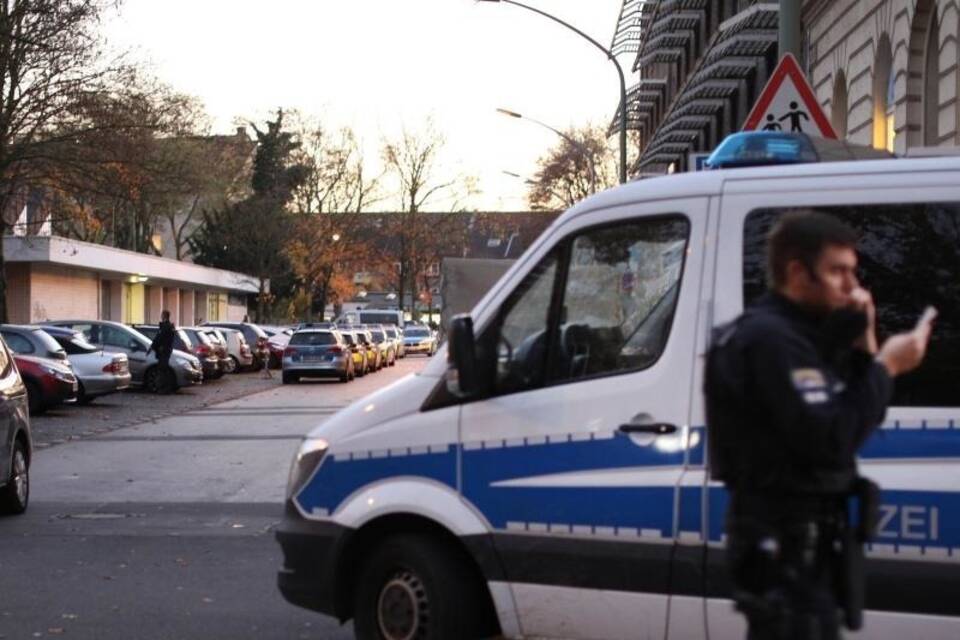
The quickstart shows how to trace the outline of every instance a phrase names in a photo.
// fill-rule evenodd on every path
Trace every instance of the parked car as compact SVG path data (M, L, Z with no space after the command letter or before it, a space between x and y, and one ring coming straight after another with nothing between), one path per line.
M219 359L209 345L196 336L196 332L186 328L179 327L174 330L174 348L190 354L197 358L200 362L203 373L204 379L212 379L219 378L222 374ZM140 332L152 342L159 332L159 327L155 325L133 325L133 328Z
M254 355L250 347L246 341L244 335L241 331L227 328L217 328L217 330L224 338L228 353L228 357L232 363L232 372L236 373L245 369L255 368L254 365L255 360Z
M229 355L226 338L220 331L214 328L204 327L196 327L199 333L203 334L209 341L220 362L220 368L223 373L233 373L236 369L236 363Z
M262 368L264 363L269 357L269 348L267 344L268 336L258 325L247 322L227 322L214 321L203 323L203 326L210 326L223 328L227 328L240 331L243 335L252 352L253 359L252 368L257 369Z
M12 354L0 339L0 423L0 513L15 514L23 513L27 508L29 500L29 469L33 453L28 406L28 392L17 367Z
M78 381L69 363L53 359L28 355L14 354L14 359L27 389L29 411L31 415L38 415L53 407L64 403L76 401L78 393Z
M88 342L82 333L69 328L61 327L47 326L42 329L51 336L64 350L78 380L78 402L85 405L98 397L126 389L130 386L131 380L128 357L125 353L106 351Z
M144 388L154 393L161 389L161 379L155 352L146 355L151 343L143 334L121 323L102 320L93 321L77 320L61 320L48 323L51 325L67 327L82 332L90 343L106 350L125 353L128 357L130 372L132 376L131 386ZM175 376L175 388L201 383L203 375L199 360L195 356L175 348L169 362Z
M193 347L191 353L199 359L204 372L204 379L217 379L223 376L226 371L225 363L221 360L217 346L202 327L180 327L188 336Z
M368 367L368 363L367 350L366 346L360 343L355 333L351 330L343 329L339 331L345 344L352 354L354 371L357 377L362 377L367 373Z
M379 370L383 365L383 360L380 347L373 341L370 331L359 326L355 326L350 329L356 337L359 343L365 348L367 355L367 370L374 372Z
M396 359L396 348L392 341L386 334L382 325L363 325L368 329L373 342L378 345L381 351L381 358L382 366L391 366L395 365Z
M63 361L68 361L67 354L62 346L41 328L35 326L25 325L1 324L0 329L0 334L6 342L12 352L22 355L29 355Z
M283 351L289 341L292 331L288 333L287 330L282 330L275 333L268 338L269 358L269 368L280 368L282 364Z
M437 346L437 341L433 332L429 327L420 325L411 325L404 328L404 345L407 353L422 353L431 356L436 352Z
M405 357L403 337L403 332L399 327L392 325L383 325L384 331L386 335L391 341L393 343L396 356L397 359Z
M282 382L286 384L299 381L300 377L338 377L342 383L354 379L355 372L352 354L340 333L333 329L301 329L293 334L284 352L282 368Z

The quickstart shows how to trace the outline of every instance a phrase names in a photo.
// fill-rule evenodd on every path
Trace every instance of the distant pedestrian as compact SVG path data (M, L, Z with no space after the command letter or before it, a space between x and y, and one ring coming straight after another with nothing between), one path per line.
M156 353L158 363L157 392L168 393L174 388L174 373L169 364L170 358L172 354L175 337L175 326L170 320L170 313L167 309L161 312L161 320L159 324L159 330L147 351L147 356L152 351Z
M242 320L242 322L246 323L249 322L248 316L249 315L245 314Z

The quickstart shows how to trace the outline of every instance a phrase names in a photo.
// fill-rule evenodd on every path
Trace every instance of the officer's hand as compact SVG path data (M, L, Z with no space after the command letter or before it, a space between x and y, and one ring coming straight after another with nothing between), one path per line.
M889 374L893 377L909 372L918 367L924 358L932 329L931 323L923 323L912 331L893 335L881 347L877 359L887 370Z
M861 287L858 287L850 293L851 306L855 309L864 313L867 317L867 327L863 335L855 344L855 346L871 354L876 354L878 350L875 330L876 310L872 295L869 291Z

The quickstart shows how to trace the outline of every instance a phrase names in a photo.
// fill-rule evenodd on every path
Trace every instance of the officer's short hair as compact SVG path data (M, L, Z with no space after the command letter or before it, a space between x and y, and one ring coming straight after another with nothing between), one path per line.
M169 319L170 315L170 311L168 310L163 310L161 313L161 318L164 319Z
M799 260L812 275L819 256L826 246L835 246L855 248L858 240L857 233L849 226L834 216L812 209L800 209L791 211L781 216L770 232L767 239L767 272L768 286L776 290L785 284L787 265L793 260Z

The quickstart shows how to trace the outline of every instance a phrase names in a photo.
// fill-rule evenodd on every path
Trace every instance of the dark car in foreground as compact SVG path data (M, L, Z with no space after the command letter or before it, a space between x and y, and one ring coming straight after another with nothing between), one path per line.
M26 388L11 354L0 339L0 513L19 514L26 510L29 499L29 468L32 456L32 445L28 407L28 397Z

